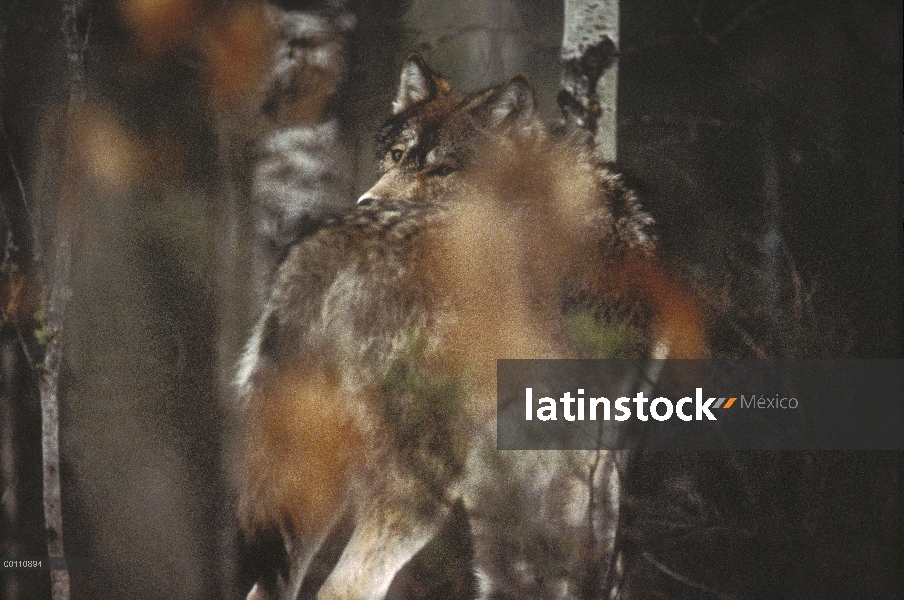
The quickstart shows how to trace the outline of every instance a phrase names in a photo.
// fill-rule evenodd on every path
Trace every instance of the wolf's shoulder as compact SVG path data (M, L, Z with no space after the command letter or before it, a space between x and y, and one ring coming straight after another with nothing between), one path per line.
M321 251L324 247L347 252L353 256L358 252L365 252L377 246L392 247L402 244L439 219L444 211L438 203L411 200L395 201L372 200L354 207L342 213L327 218L315 232L295 244L289 254L301 258Z
M359 274L396 268L406 263L421 233L442 218L444 209L436 203L410 201L396 202L373 201L356 206L345 212L325 219L318 229L293 245L278 270L274 290L277 295L305 289L309 292L314 288L326 285L344 271L352 271Z

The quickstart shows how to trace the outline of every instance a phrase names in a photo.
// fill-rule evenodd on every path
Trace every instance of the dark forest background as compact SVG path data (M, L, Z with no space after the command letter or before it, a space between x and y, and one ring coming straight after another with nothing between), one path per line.
M239 598L246 584L233 528L229 474L231 380L240 350L261 307L270 269L283 250L322 214L349 206L376 179L371 139L389 111L401 61L415 49L463 90L485 87L523 70L535 84L544 115L557 119L563 10L562 3L536 0L430 1L337 0L267 3L255 0L5 0L0 6L0 195L2 203L0 462L3 488L0 557L47 555L41 500L41 418L38 389L45 349L56 339L62 351L59 386L65 553L92 557L92 570L71 572L72 598ZM664 251L686 268L705 304L716 356L768 358L901 358L904 329L902 293L902 6L899 1L821 2L814 0L622 0L618 69L618 160L657 222ZM632 460L620 531L626 564L624 598L901 598L902 455L864 452L689 454L638 453ZM397 587L403 597L454 597L428 550ZM50 598L47 572L0 572L0 599Z

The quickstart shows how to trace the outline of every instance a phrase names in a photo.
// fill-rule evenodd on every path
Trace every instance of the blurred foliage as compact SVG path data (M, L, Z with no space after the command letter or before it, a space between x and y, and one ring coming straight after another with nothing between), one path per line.
M602 323L591 314L583 311L574 311L568 315L569 334L574 341L587 350L590 356L597 359L633 359L642 358L646 349L646 342L643 332L640 328L627 324L616 323L611 325Z

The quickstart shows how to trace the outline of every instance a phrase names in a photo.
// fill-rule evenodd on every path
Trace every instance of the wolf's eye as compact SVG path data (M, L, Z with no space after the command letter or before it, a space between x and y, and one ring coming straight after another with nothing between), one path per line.
M430 171L429 175L442 177L447 176L455 171L455 168L449 165L443 164L445 165L440 165Z
M390 153L391 158L394 162L398 162L400 161L404 154L404 150L400 149L393 149Z

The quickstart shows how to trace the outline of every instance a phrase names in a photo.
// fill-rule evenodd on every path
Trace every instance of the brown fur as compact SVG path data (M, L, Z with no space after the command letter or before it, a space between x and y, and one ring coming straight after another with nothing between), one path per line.
M247 442L241 475L246 487L240 508L242 530L252 534L275 523L287 523L296 531L304 531L328 523L337 506L341 505L346 494L346 472L360 454L363 442L350 414L333 400L343 391L335 378L299 363L291 368L260 378L264 381L255 391L246 414Z

